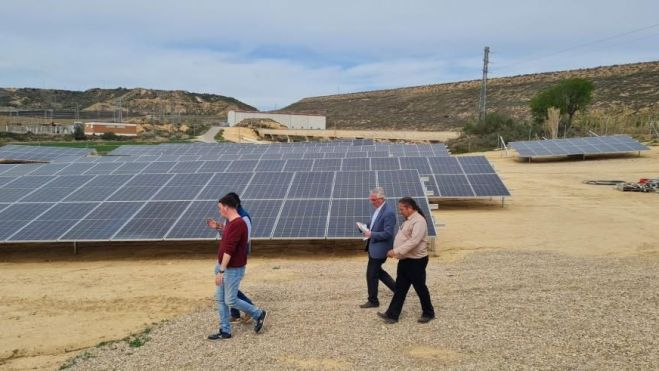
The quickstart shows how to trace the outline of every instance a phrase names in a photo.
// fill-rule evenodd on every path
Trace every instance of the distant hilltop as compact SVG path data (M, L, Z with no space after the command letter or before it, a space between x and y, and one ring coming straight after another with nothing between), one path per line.
M106 111L118 110L119 100L123 111L132 116L166 114L227 116L227 112L231 110L240 110L257 111L257 109L234 98L212 94L203 94L177 90L173 91L137 88L131 89L124 88L110 89L91 89L84 91L78 91L26 88L0 88L0 110L35 110L52 109L58 111L73 111L77 109L81 112Z
M314 113L326 115L328 129L399 129L448 130L461 127L476 116L480 90L480 80L467 81L384 90L305 98L280 110L280 112ZM617 117L624 120L632 116L657 118L659 114L659 61L621 65L489 79L488 83L487 112L497 111L521 119L528 118L530 114L528 103L537 92L562 79L574 77L589 78L595 85L594 100L588 110L599 117Z

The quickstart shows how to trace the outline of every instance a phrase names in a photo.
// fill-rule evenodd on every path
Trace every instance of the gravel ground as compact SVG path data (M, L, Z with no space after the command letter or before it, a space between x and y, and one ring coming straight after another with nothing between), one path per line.
M234 326L232 340L212 342L205 337L217 329L217 319L210 293L207 307L157 326L147 335L148 341L140 347L131 347L125 341L90 349L74 360L73 369L212 369L227 368L250 369L588 369L659 369L659 261L656 257L602 258L575 257L539 252L490 252L470 255L464 260L448 263L432 259L428 267L429 287L438 318L428 324L417 324L420 307L413 290L408 296L400 321L393 325L384 324L376 315L377 309L358 309L365 298L365 259L291 261L273 266L273 272L286 278L258 283L248 279L242 287L256 303L270 311L269 320L262 334L255 335L251 324ZM380 292L381 303L388 303L391 294ZM395 274L395 263L387 263L386 270Z

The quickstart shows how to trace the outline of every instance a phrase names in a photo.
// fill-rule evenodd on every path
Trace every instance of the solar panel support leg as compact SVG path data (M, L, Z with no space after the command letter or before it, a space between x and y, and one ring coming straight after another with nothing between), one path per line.
M504 208L504 205L505 199L503 196L501 199L501 207Z
M77 255L78 253L77 242L74 241L73 244L73 251L74 255Z

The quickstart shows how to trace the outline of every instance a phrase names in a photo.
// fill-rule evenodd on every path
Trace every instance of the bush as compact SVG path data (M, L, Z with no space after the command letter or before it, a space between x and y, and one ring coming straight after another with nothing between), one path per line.
M85 140L86 138L84 131L84 127L81 125L78 124L74 126L73 136L75 140Z
M112 132L106 132L101 135L100 138L104 140L119 140L120 138L119 136Z
M508 116L497 113L491 113L486 116L484 120L468 122L463 129L463 134L458 138L451 140L447 143L452 153L462 153L476 151L485 151L492 150L498 147L500 135L506 142L517 140L526 140L535 137L542 136L542 125L516 120Z

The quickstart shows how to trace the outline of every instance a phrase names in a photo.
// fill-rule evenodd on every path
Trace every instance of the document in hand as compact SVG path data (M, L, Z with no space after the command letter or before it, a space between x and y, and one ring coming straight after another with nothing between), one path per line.
M356 224L359 229L362 233L369 231L368 226L367 228L366 224L360 222L356 222ZM363 240L367 240L369 238L365 237L364 236Z

